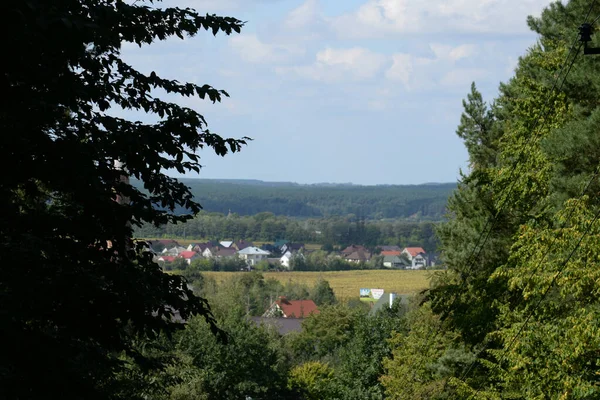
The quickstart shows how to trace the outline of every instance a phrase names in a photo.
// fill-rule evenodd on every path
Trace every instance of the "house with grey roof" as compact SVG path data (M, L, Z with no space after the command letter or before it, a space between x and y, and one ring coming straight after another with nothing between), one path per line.
M254 246L250 246L243 249L237 252L238 256L246 261L249 266L253 266L257 264L261 261L267 259L270 254L269 252Z

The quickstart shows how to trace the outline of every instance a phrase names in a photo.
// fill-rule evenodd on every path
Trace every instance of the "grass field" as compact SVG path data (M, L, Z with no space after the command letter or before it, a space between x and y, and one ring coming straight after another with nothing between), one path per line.
M427 271L385 270L357 270L353 271L319 272L269 272L263 273L265 278L274 278L283 283L290 281L302 283L310 287L320 278L327 280L339 299L359 298L359 288L374 288L383 289L387 292L395 292L401 294L411 294L429 287L429 278L433 272ZM225 280L235 274L239 274L244 272L202 272L205 276L214 278L218 282Z

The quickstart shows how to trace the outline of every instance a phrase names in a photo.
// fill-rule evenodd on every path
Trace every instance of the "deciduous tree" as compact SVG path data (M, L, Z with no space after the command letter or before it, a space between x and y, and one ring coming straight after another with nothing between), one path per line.
M135 339L182 326L170 320L173 309L185 320L192 314L204 315L216 331L206 302L192 294L180 277L163 273L150 256L131 241L132 227L147 222L157 225L190 219L191 215L176 215L170 212L180 206L194 214L201 208L185 185L164 173L173 169L180 173L200 170L198 151L206 147L221 155L242 149L244 139L225 139L209 130L205 118L196 111L159 97L161 92L219 102L227 93L209 86L183 82L151 72L143 74L120 57L123 42L143 46L172 37L191 37L206 30L213 34L239 32L243 24L238 19L201 14L189 8L160 8L157 2L110 0L9 1L2 12L2 24L12 39L6 42L0 89L7 101L0 114L0 129L6 133L0 143L2 170L7 172L0 185L0 252L3 256L2 278L0 282L3 342L0 358L0 384L3 398L109 398L117 395L112 385L113 377L124 365L120 353L128 353L128 360L142 360L132 344ZM116 117L113 108L151 113L157 122L148 123ZM125 174L143 182L144 193L128 183Z

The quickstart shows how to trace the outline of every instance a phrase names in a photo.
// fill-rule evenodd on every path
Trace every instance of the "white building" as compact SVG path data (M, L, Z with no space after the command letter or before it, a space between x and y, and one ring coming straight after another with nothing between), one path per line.
M426 254L424 249L420 247L408 247L402 250L402 254L406 255L411 262L411 266L407 268L414 269L425 269L427 266L427 261Z
M240 258L244 259L249 266L253 266L257 264L262 260L266 260L270 253L257 247L251 246L239 251L238 254Z
M290 267L290 263L293 256L291 252L290 251L286 251L280 259L280 262L282 266L288 268Z

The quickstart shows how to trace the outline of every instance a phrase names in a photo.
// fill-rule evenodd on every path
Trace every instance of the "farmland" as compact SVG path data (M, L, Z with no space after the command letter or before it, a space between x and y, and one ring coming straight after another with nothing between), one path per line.
M433 272L419 270L415 271L401 270L355 270L351 271L313 272L263 272L265 279L273 278L283 283L291 281L311 286L320 278L327 280L334 291L336 297L345 299L359 296L359 288L376 288L383 289L387 292L395 292L401 294L412 294L429 287L429 279ZM214 278L218 283L240 272L204 272L203 275Z

